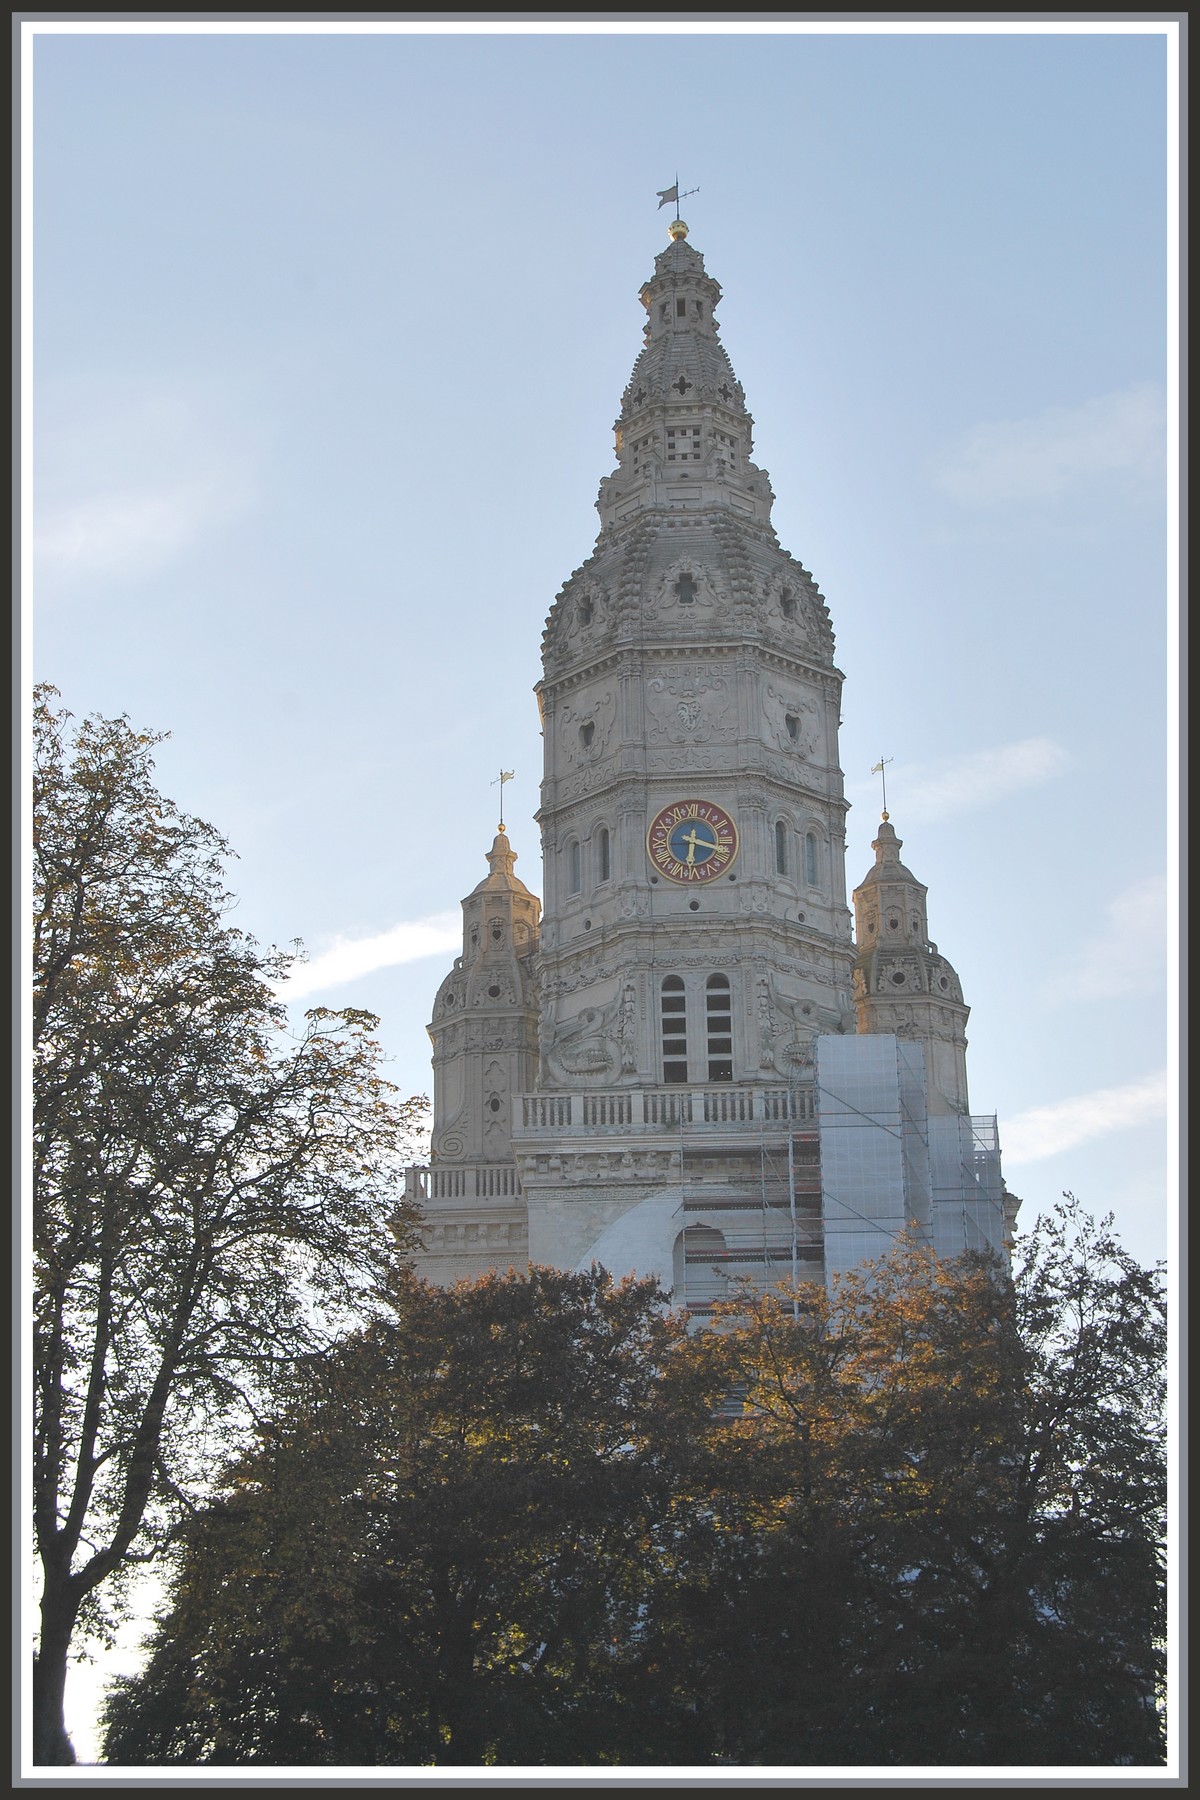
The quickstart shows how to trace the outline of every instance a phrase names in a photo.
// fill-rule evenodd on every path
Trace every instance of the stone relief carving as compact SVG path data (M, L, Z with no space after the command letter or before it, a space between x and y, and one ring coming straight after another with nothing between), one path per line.
M647 717L646 738L650 745L664 744L692 747L715 739L728 741L736 735L736 714L734 698L729 678L712 670L684 668L675 673L656 676L646 684L645 703Z
M791 635L808 644L816 643L818 635L817 622L806 579L800 570L784 569L771 578L767 591L768 605Z
M510 1144L510 1136L507 1123L502 1123L499 1115L489 1120L484 1130L483 1137L483 1147L485 1158L496 1159L508 1156Z
M583 768L575 774L562 779L559 784L558 795L560 802L585 797L611 780L611 766L607 769L594 764Z
M632 982L626 982L622 991L617 1032L617 1041L620 1053L621 1073L635 1073L637 1066L637 1025L636 988Z
M601 641L607 635L613 619L613 606L607 589L589 579L563 589L548 617L545 632L545 646L560 654L567 654Z
M549 1041L543 1052L544 1062L552 1078L566 1085L581 1079L603 1079L616 1073L622 1067L622 1051L615 1028L623 999L620 995L605 1008L586 1007L573 1018L553 1024Z
M816 704L796 691L767 685L764 702L768 739L781 749L805 757L812 756L820 739L820 720Z
M690 770L705 771L717 768L727 759L722 752L713 748L682 747L657 751L656 762L660 769L685 771Z
M778 1025L769 982L766 977L760 977L757 983L757 1006L760 1050L759 1057L759 1068L769 1068L774 1066L774 1053L775 1041L778 1034Z
M611 688L597 694L587 694L576 702L563 705L558 722L559 739L564 759L571 767L586 766L597 761L609 747L616 718L616 700Z
M621 919L631 919L646 916L649 908L649 899L645 891L639 886L631 883L624 886L619 890L618 903L618 914Z
M841 1032L843 1020L836 1011L815 1001L800 999L783 993L773 975L760 978L758 985L758 1002L762 1067L774 1067L782 1076L793 1077L809 1072L814 1063L816 1035L823 1032Z
M652 587L647 597L649 605L674 622L683 623L697 617L707 621L721 604L723 596L717 579L703 564L693 558L683 556L676 559Z

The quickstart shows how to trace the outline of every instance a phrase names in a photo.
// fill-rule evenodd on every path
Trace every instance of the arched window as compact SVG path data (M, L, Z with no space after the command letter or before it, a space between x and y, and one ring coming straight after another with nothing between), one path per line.
M817 840L814 834L810 832L805 835L805 873L808 884L814 886L818 884Z
M578 840L573 840L569 843L567 856L568 866L568 888L570 893L575 894L581 892L582 882L582 859L581 846Z
M731 998L729 978L721 973L708 977L705 990L708 1069L708 1081L713 1082L733 1081Z
M706 1312L714 1301L725 1297L728 1281L725 1265L729 1256L724 1233L711 1226L695 1225L678 1234L673 1249L673 1297L677 1306Z
M663 981L661 993L661 1027L663 1070L664 1083L687 1083L688 1077L686 1011L686 998L683 979L677 976L668 976Z
M787 844L787 830L785 822L781 820L775 823L775 860L776 872L781 875L786 875L788 871Z
M600 827L597 836L597 857L598 871L597 878L600 883L607 882L611 876L611 842L609 830L605 827Z

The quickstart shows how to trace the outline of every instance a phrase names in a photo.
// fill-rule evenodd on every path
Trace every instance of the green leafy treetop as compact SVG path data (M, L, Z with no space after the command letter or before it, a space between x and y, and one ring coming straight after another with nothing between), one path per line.
M73 731L51 688L40 688L34 710L33 1178L34 1218L35 1536L42 1572L41 1634L35 1674L35 1761L51 1764L74 1760L61 1715L67 1654L77 1626L103 1631L132 1568L159 1552L228 1453L228 1429L259 1408L278 1374L369 1313L415 1223L394 1197L424 1102L399 1102L383 1076L369 1012L312 1010L295 1036L276 994L294 956L260 946L226 923L225 842L211 827L182 813L154 786L152 750L159 739L118 720L87 719Z

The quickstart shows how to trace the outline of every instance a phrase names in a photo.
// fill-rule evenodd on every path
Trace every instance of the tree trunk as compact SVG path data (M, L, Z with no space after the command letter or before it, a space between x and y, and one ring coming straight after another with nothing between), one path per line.
M75 1764L76 1756L65 1726L64 1703L68 1653L78 1607L74 1600L45 1594L41 1606L42 1622L39 1651L34 1660L33 1691L33 1760L35 1764L57 1766Z

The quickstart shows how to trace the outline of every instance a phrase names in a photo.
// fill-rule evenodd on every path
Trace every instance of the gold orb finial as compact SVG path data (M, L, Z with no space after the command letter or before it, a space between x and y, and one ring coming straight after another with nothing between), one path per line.
M677 241L688 237L688 224L679 217L669 222L668 233L672 241Z

